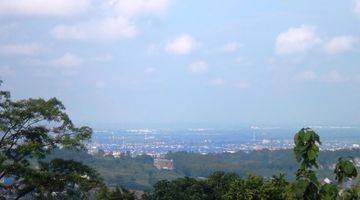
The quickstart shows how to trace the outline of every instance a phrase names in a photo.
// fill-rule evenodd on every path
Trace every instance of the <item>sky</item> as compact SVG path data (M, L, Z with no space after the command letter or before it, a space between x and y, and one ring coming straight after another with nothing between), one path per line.
M270 126L301 125L359 125L360 118L360 0L275 1L252 0L54 0L0 0L0 77L4 82L2 89L10 90L14 99L58 97L62 101L74 122L100 127L153 126L182 125L211 126L258 125Z

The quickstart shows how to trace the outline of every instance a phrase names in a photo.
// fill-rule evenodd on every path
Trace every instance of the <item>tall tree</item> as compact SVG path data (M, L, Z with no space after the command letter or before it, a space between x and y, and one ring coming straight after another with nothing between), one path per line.
M72 122L66 113L64 105L57 99L53 98L46 100L40 98L36 99L26 99L13 101L10 97L10 93L6 91L0 91L0 179L5 180L11 180L6 184L0 184L0 194L6 196L18 199L25 196L48 199L54 198L61 199L73 197L77 199L81 199L86 197L86 192L101 184L101 180L96 172L91 168L73 160L69 160L55 159L49 162L44 161L45 156L55 149L60 148L67 148L79 150L84 149L83 141L91 139L92 129L86 126L80 127L76 127Z
M295 145L294 150L295 157L298 162L300 162L300 167L296 173L296 182L292 183L290 187L290 192L295 199L299 199L297 198L308 200L318 199L319 197L320 184L315 174L314 169L318 168L317 159L319 151L318 145L321 144L319 135L314 132L311 128L303 128L295 135L294 140Z

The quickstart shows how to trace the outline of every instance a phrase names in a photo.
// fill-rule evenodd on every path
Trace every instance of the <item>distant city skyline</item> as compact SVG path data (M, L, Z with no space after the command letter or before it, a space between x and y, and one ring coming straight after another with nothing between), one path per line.
M63 101L71 117L77 123L88 124L96 128L147 127L175 127L198 128L267 126L293 126L300 127L305 125L358 126L360 122L360 0L308 1L215 0L205 1L175 0L55 0L0 0L0 79L4 81L2 88L10 90L14 99L41 97L45 98L56 97Z
M227 129L185 129L181 130L167 129L130 129L112 130L108 129L100 130L95 130L91 142L87 144L87 148L92 153L96 153L100 148L108 153L118 155L129 151L133 156L145 154L155 156L167 154L169 151L174 152L182 151L202 153L216 153L244 151L267 149L271 150L292 149L294 145L293 138L298 129L250 127L252 128L235 129L231 130ZM342 149L360 149L358 133L359 134L360 128L342 127L313 127L321 138L322 143L319 150L326 151L334 151Z

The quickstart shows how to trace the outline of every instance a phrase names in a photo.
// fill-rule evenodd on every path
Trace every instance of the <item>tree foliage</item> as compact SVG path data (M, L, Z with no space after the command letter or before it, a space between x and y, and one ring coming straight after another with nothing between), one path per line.
M341 158L343 157L339 158L338 163L336 164L334 172L336 176L336 179L340 185L341 184L345 181L346 178L356 178L358 174L357 171L356 167L355 167L353 159L351 157L345 158Z
M83 141L90 139L92 132L91 128L85 126L81 127L76 127L72 122L66 113L64 105L57 99L53 98L46 100L40 98L36 99L26 99L13 101L10 97L10 93L5 91L0 91L0 180L11 179L11 184L0 184L0 191L2 195L9 197L20 198L25 196L46 199L61 199L72 196L81 199L86 197L84 193L101 184L101 180L98 174L90 168L78 162L70 160L56 159L49 162L44 161L45 156L55 149L62 148L75 149L77 150L84 149Z
M96 196L96 199L101 200L135 200L135 194L126 189L122 187L117 186L113 191L109 190L106 186L102 186L104 187L101 187Z

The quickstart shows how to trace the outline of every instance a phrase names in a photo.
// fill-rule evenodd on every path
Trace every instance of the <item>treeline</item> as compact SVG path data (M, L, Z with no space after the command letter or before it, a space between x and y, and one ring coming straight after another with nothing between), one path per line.
M175 171L161 170L156 169L153 165L153 158L146 155L138 156L133 158L129 156L124 156L120 158L115 158L110 156L96 155L91 155L85 152L58 150L54 150L49 159L58 158L70 158L81 162L95 169L101 176L106 184L111 187L115 187L119 185L129 189L148 192L152 191L155 183L162 180L172 180L182 177L201 178L210 176L213 172L220 171L230 173L234 173L241 178L245 178L252 175L268 178L275 174L284 174L287 181L291 181L295 179L295 173L299 165L294 158L294 154L292 150L284 150L270 151L266 150L245 152L241 151L235 153L209 154L205 155L196 153L184 152L167 153L166 157L174 160ZM324 151L319 153L319 169L316 170L320 180L327 178L334 180L335 178L333 171L338 158L341 157L351 156L355 158L360 158L360 149L352 150Z
M293 150L278 150L274 151L264 150L259 151L248 151L250 152L239 151L235 153L207 154L206 155L188 152L182 152L168 153L166 157L174 160L175 172L187 177L206 177L215 171L233 172L244 178L251 174L258 175L264 177L271 177L272 175L281 173L286 175L288 180L292 180L296 177L294 174L298 167L298 164L294 158ZM360 149L345 150L329 151L321 151L318 158L319 166L317 172L321 178L334 178L333 169L338 158L349 156L356 158L360 158Z
M153 165L153 158L147 155L139 156L133 158L129 156L124 156L120 158L116 158L108 156L98 155L91 155L83 151L55 150L46 158L49 160L56 158L64 158L62 159L70 158L77 161L81 162L93 168L100 174L104 181L109 187L113 188L117 186L122 186L129 189L135 190L139 190L143 191L148 192L152 190L154 184L161 180L172 180L183 176L175 171L161 170L156 169Z

